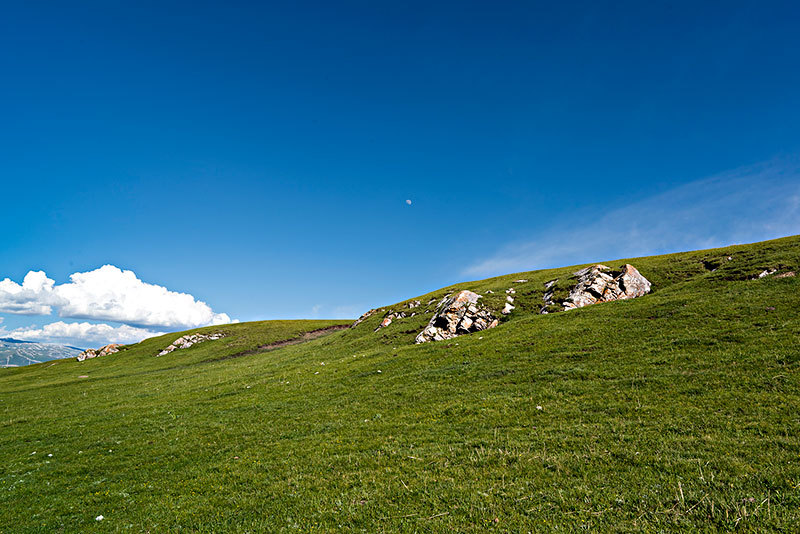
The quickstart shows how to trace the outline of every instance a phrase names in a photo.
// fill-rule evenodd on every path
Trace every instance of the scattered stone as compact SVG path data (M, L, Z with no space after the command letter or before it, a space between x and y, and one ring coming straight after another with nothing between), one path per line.
M488 294L492 294L495 293L491 290L488 290L484 293Z
M507 296L506 298L507 302L512 303L514 302L514 298L512 296L508 295Z
M568 298L563 304L565 310L575 309L596 303L634 298L650 293L651 283L645 278L630 264L623 265L620 271L613 271L606 266L598 264L581 270L575 273L578 280L576 285L570 293Z
M760 279L773 274L778 270L774 268L770 268L770 269L765 270L758 274L756 277Z
M203 334L197 333L195 334L188 334L180 337L170 345L159 353L158 356L162 356L170 353L175 350L188 348L196 344L208 341L217 340L226 336L222 333Z
M477 303L481 296L471 291L465 290L443 300L427 326L416 338L416 344L453 338L460 335L496 327L499 321L493 317L490 311Z
M365 313L360 316L351 326L351 328L353 328L357 326L365 320L373 315L377 312L381 310L379 309L371 309Z
M405 312L395 312L390 310L388 315L384 318L377 328L374 331L376 332L385 327L390 325L394 320L406 318L407 316ZM416 315L412 313L411 316Z
M120 348L125 345L119 344L109 344L98 349L88 349L80 353L77 357L77 361L81 362L86 360L119 352Z
M511 311L515 309L515 307L509 303L507 302L501 313L504 313L502 314L507 315L511 313Z
M421 303L419 300L415 300L406 304L406 307L412 309L417 307L421 305Z
M525 283L529 281L526 279L517 279L519 280L514 280L514 283Z
M507 293L505 294L510 294L512 295L516 293L515 289L514 288L510 288L505 291Z
M780 278L795 277L796 275L797 274L793 271L787 271L789 272L782 273L775 276L775 278Z

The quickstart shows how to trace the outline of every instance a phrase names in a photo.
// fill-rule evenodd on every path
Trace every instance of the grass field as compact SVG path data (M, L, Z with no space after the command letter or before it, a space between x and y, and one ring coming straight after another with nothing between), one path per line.
M523 273L463 284L418 297L424 304L457 288L486 293L484 303L501 308L507 287L516 288L516 310L496 329L418 346L412 342L432 314L422 313L373 332L389 307L355 327L299 344L259 352L257 347L349 321L268 321L198 329L227 332L228 337L155 358L179 333L150 339L117 354L84 362L62 360L0 371L0 528L4 532L493 532L605 531L622 532L702 531L799 532L800 516L800 279L796 277L750 279L767 268L800 272L800 237L755 244L663 256L602 262L613 267L629 261L653 283L653 293L639 299L606 303L568 312L538 315L545 282L559 277L559 292L567 291L566 277L577 267Z

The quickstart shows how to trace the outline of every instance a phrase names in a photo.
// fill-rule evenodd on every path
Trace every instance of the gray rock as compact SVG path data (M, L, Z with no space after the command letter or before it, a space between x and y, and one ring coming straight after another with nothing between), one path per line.
M376 309L371 309L360 316L351 326L351 328L353 328L357 326L365 320L373 315L380 310Z
M191 334L187 334L178 338L171 344L163 350L158 353L158 356L162 356L179 349L186 349L196 344L212 340L217 340L225 337L225 334L217 332L219 333L205 334L199 333Z
M496 327L499 322L490 312L479 304L480 295L471 291L465 290L443 300L427 326L417 336L415 340L417 344L432 341L447 340L460 335Z
M606 266L599 264L581 270L573 274L577 277L577 283L570 293L568 298L563 304L565 310L575 309L600 302L628 299L642 296L650 292L651 286L650 282L645 278L630 264L623 265L620 271L613 271Z
M98 349L88 349L80 353L76 358L79 362L98 357L113 354L118 352L123 345L121 344L109 344Z

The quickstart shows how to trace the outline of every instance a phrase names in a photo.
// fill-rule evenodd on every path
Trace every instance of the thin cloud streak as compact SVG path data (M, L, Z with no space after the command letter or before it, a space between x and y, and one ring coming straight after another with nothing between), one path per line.
M745 167L693 182L633 204L614 210L595 220L585 220L569 227L560 226L529 240L508 244L488 258L476 261L462 273L466 276L486 276L613 259L715 247L771 239L800 233L800 158L777 160Z

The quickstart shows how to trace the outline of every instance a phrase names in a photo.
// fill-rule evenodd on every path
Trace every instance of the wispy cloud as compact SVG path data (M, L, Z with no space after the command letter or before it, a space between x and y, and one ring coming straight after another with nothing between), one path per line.
M523 241L507 244L487 258L477 260L464 271L465 276L484 276L587 262L720 246L764 240L800 233L800 160L795 158L777 160L741 168L681 186L662 194L611 211L596 219L582 221L571 226L557 225L547 231Z

